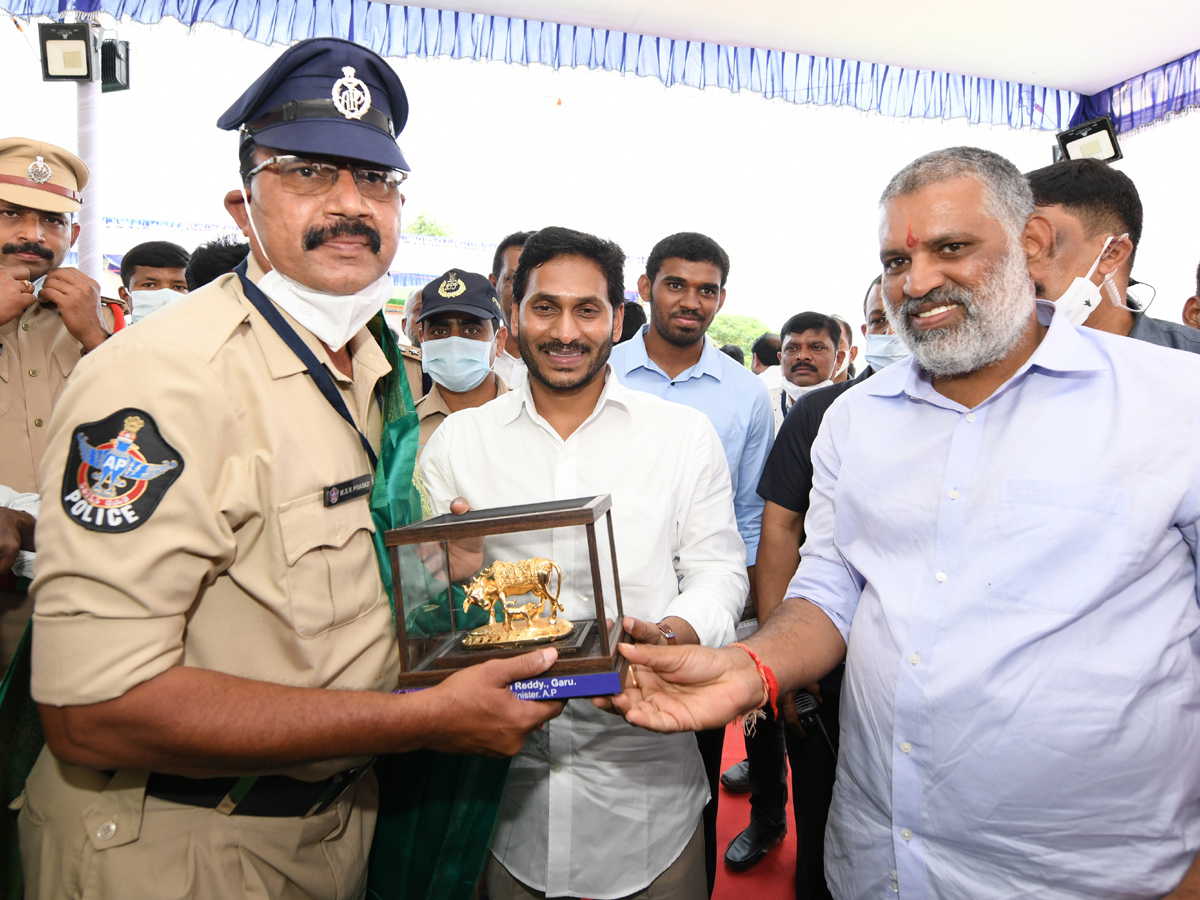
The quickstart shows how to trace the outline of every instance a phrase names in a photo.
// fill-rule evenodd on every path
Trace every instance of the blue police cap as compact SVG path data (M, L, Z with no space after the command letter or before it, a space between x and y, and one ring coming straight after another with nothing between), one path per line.
M495 290L486 276L461 269L453 269L426 285L421 292L422 303L418 322L422 322L436 314L448 312L468 313L484 320L493 319L497 330L504 321L501 307Z
M408 113L407 97L399 78L385 60L372 51L349 41L333 38L318 38L301 41L284 52L217 121L223 130L240 129L244 140L252 138L258 145L292 153L345 158L390 168L410 170L395 140L405 125Z

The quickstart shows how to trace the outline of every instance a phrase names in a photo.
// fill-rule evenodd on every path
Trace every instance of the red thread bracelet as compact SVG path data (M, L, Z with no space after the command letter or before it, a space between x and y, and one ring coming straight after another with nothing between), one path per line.
M765 665L754 651L741 642L734 642L730 646L739 648L747 653L755 664L763 683L765 699L757 708L761 709L766 706L773 717L777 717L778 680L769 666Z

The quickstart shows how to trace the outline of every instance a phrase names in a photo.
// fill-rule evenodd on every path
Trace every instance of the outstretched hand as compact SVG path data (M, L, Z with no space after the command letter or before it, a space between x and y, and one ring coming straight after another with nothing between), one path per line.
M466 667L422 694L427 698L437 700L433 707L443 712L437 716L437 729L430 736L426 746L446 752L493 756L511 756L520 750L530 732L561 713L565 704L561 701L532 701L518 699L510 689L510 684L540 675L555 662L558 653L552 648L533 652L512 658L489 661Z
M754 663L745 651L735 648L716 650L693 645L666 647L643 644L620 644L619 649L630 663L624 679L623 692L608 701L633 725L659 732L697 731L723 726L740 714L761 705L764 694L762 680Z

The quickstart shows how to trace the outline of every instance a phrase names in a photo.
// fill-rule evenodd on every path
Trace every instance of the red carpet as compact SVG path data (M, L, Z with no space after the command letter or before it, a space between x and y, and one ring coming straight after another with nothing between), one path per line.
M748 897L757 900L794 900L795 845L789 774L789 792L787 808L788 833L781 844L772 850L765 859L746 872L733 872L724 865L723 855L730 841L748 825L750 812L749 794L731 794L722 786L718 812L717 830L718 838L718 864L713 900L741 900ZM743 736L739 725L730 725L727 729L723 752L722 772L745 757Z

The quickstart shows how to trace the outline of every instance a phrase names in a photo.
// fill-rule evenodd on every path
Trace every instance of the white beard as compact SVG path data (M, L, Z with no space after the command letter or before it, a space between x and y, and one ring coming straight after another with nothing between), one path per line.
M935 376L957 376L977 371L1006 357L1022 338L1035 307L1034 287L1021 246L1015 241L1010 241L1006 254L996 264L981 285L973 291L957 286L936 289L919 298L908 298L896 309L885 307L889 321L924 370ZM910 313L932 300L962 303L965 319L955 325L928 331L917 330L912 323Z

